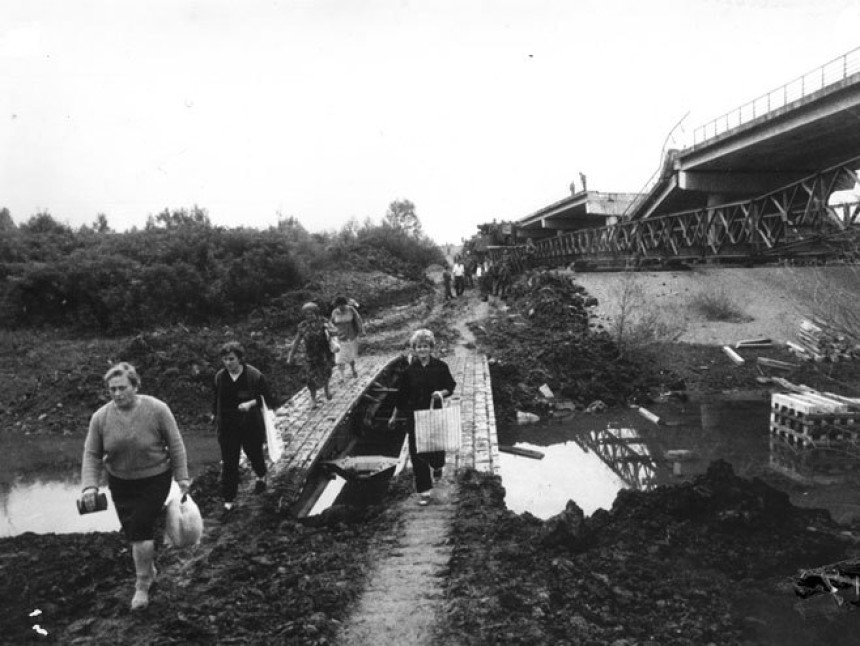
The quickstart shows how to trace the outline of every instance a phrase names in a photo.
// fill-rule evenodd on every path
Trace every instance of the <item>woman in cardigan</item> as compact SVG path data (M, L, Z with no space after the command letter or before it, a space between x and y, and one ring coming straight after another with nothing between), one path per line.
M336 364L339 370L342 382L345 377L345 370L347 363L351 368L353 378L358 376L354 365L358 355L358 337L362 335L364 331L362 318L355 307L351 306L345 296L338 296L334 302L335 307L331 315L331 322L337 329L340 349L336 356Z
M112 499L125 536L131 543L136 576L135 593L131 602L132 610L144 608L149 604L149 590L156 575L154 534L156 521L170 490L172 478L176 480L182 493L186 494L190 485L185 447L172 412L165 403L151 396L138 394L140 380L134 367L125 362L114 365L104 376L112 401L99 408L92 416L85 442L82 463L83 504L88 511L95 511L102 463L106 470Z
M330 345L330 335L336 331L328 321L320 315L317 303L309 302L302 306L303 321L298 324L297 333L290 347L287 358L288 366L292 363L293 356L300 342L304 342L305 354L304 378L311 397L311 408L317 408L317 391L322 388L327 399L331 401L332 397L329 388L329 384L334 364L334 358Z
M440 403L452 394L456 386L448 365L443 361L431 355L435 345L435 338L431 330L421 329L412 334L410 343L415 356L404 372L398 390L396 404L388 422L389 428L395 428L398 413L403 413L406 418L410 455L420 506L429 504L434 477L437 481L441 477L445 461L445 451L418 454L416 447L414 411L430 409L434 398L438 398Z

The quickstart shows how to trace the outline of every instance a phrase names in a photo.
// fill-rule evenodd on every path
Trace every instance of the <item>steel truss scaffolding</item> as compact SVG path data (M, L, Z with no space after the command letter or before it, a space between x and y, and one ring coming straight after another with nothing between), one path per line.
M704 260L734 260L765 261L773 258L835 255L858 252L856 248L845 243L854 241L860 225L860 202L832 206L827 203L833 191L858 185L859 156L779 189L752 199L651 218L623 222L605 227L580 230L537 241L532 256L535 262L556 264L581 260L627 262L631 261ZM501 248L492 255L501 255Z

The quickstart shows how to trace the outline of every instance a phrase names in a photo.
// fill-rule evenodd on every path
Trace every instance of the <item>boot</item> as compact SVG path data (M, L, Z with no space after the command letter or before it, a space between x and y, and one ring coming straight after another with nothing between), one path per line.
M153 541L142 541L132 543L132 550L137 576L135 587L135 593L131 602L131 610L140 610L146 608L149 604L149 593L151 586L157 575L157 571L154 564L154 545Z

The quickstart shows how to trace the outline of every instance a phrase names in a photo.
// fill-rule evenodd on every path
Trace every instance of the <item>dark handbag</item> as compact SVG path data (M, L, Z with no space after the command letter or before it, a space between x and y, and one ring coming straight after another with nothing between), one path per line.
M88 510L83 503L83 497L79 498L76 502L79 514L83 515L89 513L98 512L106 510L108 506L106 493L100 492L96 494L96 508L93 510Z

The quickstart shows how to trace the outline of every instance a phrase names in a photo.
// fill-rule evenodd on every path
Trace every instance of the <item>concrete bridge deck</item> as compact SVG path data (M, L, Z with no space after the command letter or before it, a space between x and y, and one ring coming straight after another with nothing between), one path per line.
M312 410L309 392L305 387L276 411L276 426L283 444L283 455L272 470L274 476L284 479L286 487L282 504L291 505L297 500L313 467L320 458L320 453L337 427L348 418L361 396L384 367L397 356L393 355L360 356L355 366L359 377L348 377L341 383L338 370L334 371L330 386L332 399L327 401L322 392L318 393L318 407ZM448 363L457 386L452 400L461 404L463 437L461 450L457 454L448 456L448 466L457 470L467 468L496 473L499 467L499 455L489 370L486 356L470 351L459 356L442 358Z

